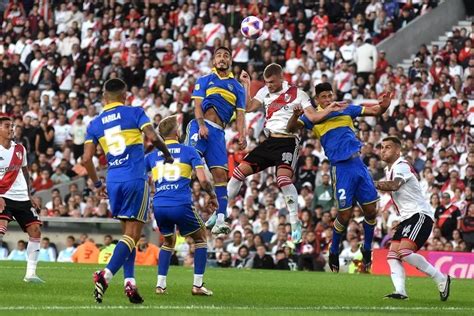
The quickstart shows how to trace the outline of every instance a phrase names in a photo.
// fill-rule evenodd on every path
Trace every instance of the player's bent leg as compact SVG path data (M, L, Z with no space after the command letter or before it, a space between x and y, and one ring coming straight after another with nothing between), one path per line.
M254 173L253 168L248 164L244 162L243 162L238 165L238 166L234 168L232 177L231 178L227 186L228 195L228 199L233 199L237 196L246 177L250 176Z
M352 215L352 207L339 211L336 218L334 222L333 232L333 236L329 253L329 266L332 272L339 272L339 248L341 241L342 236L346 230L350 219Z
M389 265L391 272L391 279L393 284L395 288L395 292L388 294L384 298L394 299L398 299L403 300L408 298L405 288L405 271L400 258L398 251L400 242L396 240L392 240L392 241L387 257L387 261Z
M204 288L203 278L205 270L207 259L207 243L206 232L204 228L202 228L195 232L190 235L193 239L195 243L194 266L194 277L192 291L192 295L205 296L212 296L213 292L205 287Z
M372 262L372 245L375 227L377 222L376 223L377 210L376 205L377 207L377 202L373 202L368 204L362 205L362 207L364 214L364 221L363 225L364 231L364 242L361 251L363 257L364 271L369 272Z
M175 234L172 234L164 236L164 241L159 254L158 269L157 284L155 289L155 293L159 295L167 294L167 274L169 269L171 257L174 250L175 244Z
M29 236L29 239L27 247L27 266L26 273L24 279L25 282L36 283L44 283L44 281L39 278L36 274L36 268L37 266L40 247L41 235L41 231L39 223L34 223L26 227L26 231Z
M227 170L223 168L219 167L212 167L211 171L215 184L215 191L218 200L219 206L217 210L217 217L215 226L212 229L212 233L216 235L221 234L226 234L230 233L230 228L225 222L225 218L227 214L227 180L228 182L227 174Z
M418 248L417 244L413 241L407 238L403 238L401 241L398 253L402 260L415 267L419 270L423 272L432 278L437 285L440 293L440 299L445 302L448 298L450 293L450 286L451 280L449 275L447 276L444 275L437 269L432 265L422 256L416 253Z
M291 226L292 232L292 239L293 243L300 243L302 239L302 227L301 223L298 218L298 193L292 181L293 171L290 167L283 165L278 167L277 172L277 183L281 190L282 190L289 213L289 218Z

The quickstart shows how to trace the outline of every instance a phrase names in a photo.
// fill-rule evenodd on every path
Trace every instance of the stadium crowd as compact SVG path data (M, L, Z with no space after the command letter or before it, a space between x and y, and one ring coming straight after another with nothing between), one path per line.
M15 119L15 140L27 148L34 191L50 190L57 184L68 184L71 180L88 176L81 160L87 125L102 110L101 89L106 79L123 77L130 89L128 104L143 107L156 126L164 116L177 114L185 132L186 125L194 116L191 95L196 79L210 71L213 48L223 45L232 48L235 75L246 69L252 77L252 94L263 86L262 71L272 61L284 67L286 80L313 95L315 83L332 82L338 98L357 103L376 98L384 90L396 91L391 110L378 119L361 119L356 122L360 139L365 143L361 153L375 181L384 177L383 165L378 155L380 141L386 135L396 135L404 140L403 152L418 172L426 197L436 214L436 226L426 246L429 250L472 251L474 243L474 141L473 137L474 67L473 30L456 30L443 47L422 45L408 71L390 64L383 51L377 51L375 44L388 37L419 15L427 13L438 2L429 0L305 1L283 0L216 2L198 1L30 1L0 1L0 112L10 115ZM284 201L271 171L267 170L249 178L239 197L228 204L232 234L212 239L208 248L216 266L323 270L332 233L332 222L336 215L329 166L319 142L308 134L302 134L301 151L294 179L299 192L300 215L305 231L303 243L296 247L288 242L289 227ZM63 197L53 188L51 201L41 201L41 215L61 217L110 217L109 205L95 196L90 179L82 192L75 183L69 185L69 193ZM375 240L379 247L387 247L397 220L389 195L382 194ZM361 210L355 206L354 217L349 226L341 260L348 264L361 256L357 245L363 238ZM240 21L247 15L258 15L264 22L263 35L257 40L244 40L239 29ZM262 140L263 113L248 114L248 151ZM235 125L231 124L226 130L230 172L246 153L238 150ZM192 187L196 207L205 221L210 215L204 207L207 197L196 180ZM184 238L175 261L192 265L193 244ZM103 173L107 165L104 153L99 148L94 163ZM62 261L49 246L44 240L44 258ZM25 245L18 242L17 249L11 252L9 258L20 257ZM102 252L86 238L81 238L80 245L95 246L98 261ZM71 257L75 241L73 237L67 243ZM106 237L104 249L111 245L112 238ZM143 240L144 249L156 247Z

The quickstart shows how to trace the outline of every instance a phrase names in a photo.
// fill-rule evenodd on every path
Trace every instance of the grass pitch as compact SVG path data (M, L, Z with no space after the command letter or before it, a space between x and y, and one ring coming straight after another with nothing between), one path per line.
M136 267L137 282L145 303L139 306L130 304L123 292L123 279L121 270L111 283L105 295L103 304L95 304L92 295L92 274L99 266L89 265L50 263L38 263L38 275L45 280L46 284L27 284L22 281L24 275L26 263L3 261L0 264L0 315L115 315L139 316L152 315L281 315L326 314L379 315L389 313L393 315L474 315L474 280L453 280L450 299L446 302L441 302L435 285L430 278L407 278L407 287L410 300L401 302L381 299L384 295L392 291L392 285L389 277L366 275L357 275L305 272L222 269L207 269L205 279L206 285L215 292L213 297L191 297L191 289L193 274L191 269L179 267L171 267L168 279L168 295L158 296L153 293L156 282L156 267Z

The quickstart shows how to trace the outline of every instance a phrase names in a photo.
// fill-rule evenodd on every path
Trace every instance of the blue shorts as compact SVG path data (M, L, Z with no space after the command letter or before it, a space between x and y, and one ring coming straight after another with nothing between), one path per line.
M149 186L147 181L143 179L138 179L125 182L113 182L107 183L107 190L113 217L120 219L133 219L146 222L149 203Z
M221 128L216 124L211 125L207 120L205 123L209 131L208 137L207 139L199 137L199 126L197 120L191 120L187 127L187 133L185 143L186 145L194 147L205 159L208 168L222 168L228 170L228 162L225 138L224 130Z
M332 179L335 198L339 210L342 211L349 209L357 202L361 205L366 205L380 200L373 180L366 166L363 162L360 157L356 157L342 162L338 162L332 165L331 172Z
M187 236L197 231L205 226L200 216L191 204L182 204L184 205L162 206L154 205L154 213L156 222L162 235L167 236L172 236L175 232L175 226L177 226L181 236Z

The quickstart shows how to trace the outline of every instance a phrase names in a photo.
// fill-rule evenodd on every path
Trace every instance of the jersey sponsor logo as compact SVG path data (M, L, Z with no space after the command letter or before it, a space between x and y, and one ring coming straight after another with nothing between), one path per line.
M108 115L102 118L102 123L104 124L109 123L116 120L121 119L121 117L120 113L115 113Z
M162 186L157 187L156 192L158 192L166 190L176 190L180 187L179 186L178 184L163 184L165 185L160 185Z
M404 228L402 231L402 236L404 237L408 237L409 234L411 230L411 226L413 225L409 225L405 227Z
M11 166L5 167L0 167L0 173L5 173L11 171L17 171L21 169L21 166L19 165L15 165ZM21 159L20 157L19 159Z
M129 158L129 154L126 155L128 156L118 159L117 159L113 161L109 162L109 166L119 166L126 162Z

